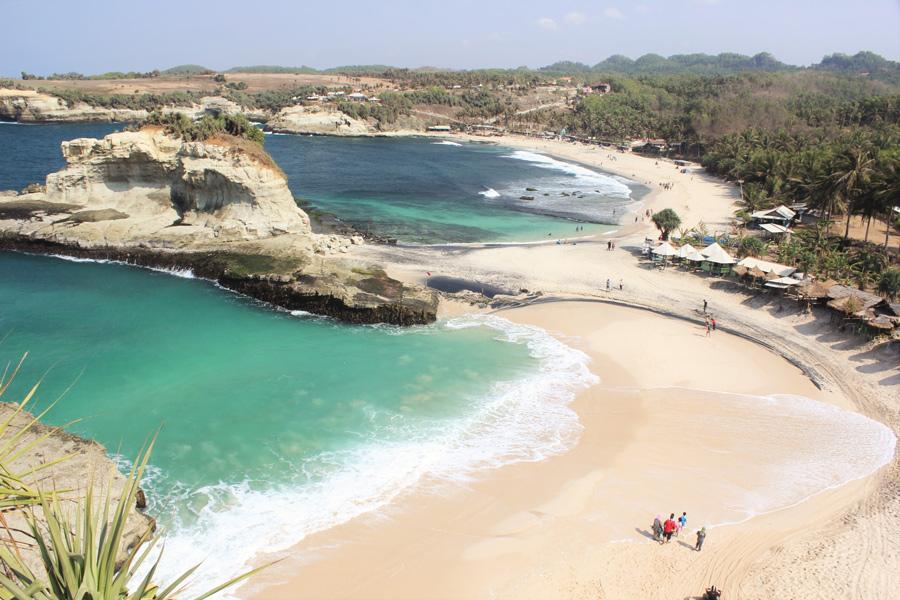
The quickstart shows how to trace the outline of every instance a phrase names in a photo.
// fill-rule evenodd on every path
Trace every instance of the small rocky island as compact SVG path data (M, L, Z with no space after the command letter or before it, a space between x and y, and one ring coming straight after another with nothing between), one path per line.
M261 146L261 134L242 117L228 117L231 131L214 125L223 121L198 122L187 132L188 118L177 115L148 121L136 130L111 134L101 139L80 138L61 144L67 167L47 176L45 185L32 185L21 192L0 192L0 249L124 262L147 267L192 271L196 276L215 280L224 287L290 310L302 310L355 323L423 324L435 320L438 299L432 291L403 285L376 266L355 263L348 257L351 246L365 242L361 236L314 233L308 216L297 204L288 187L286 177Z

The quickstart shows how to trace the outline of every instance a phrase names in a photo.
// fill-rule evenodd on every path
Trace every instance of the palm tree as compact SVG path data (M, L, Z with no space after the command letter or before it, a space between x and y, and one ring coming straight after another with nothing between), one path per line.
M845 210L847 217L844 237L845 243L849 236L850 220L854 212L856 200L864 190L870 178L873 169L874 161L870 156L867 151L858 148L847 149L834 156L824 177L820 179L817 185L825 197L828 216L837 211Z
M888 249L890 231L892 227L893 209L900 201L900 168L895 160L888 160L885 168L879 170L878 176L874 178L872 184L873 190L872 195L877 207L884 216L885 220L885 236L884 249Z

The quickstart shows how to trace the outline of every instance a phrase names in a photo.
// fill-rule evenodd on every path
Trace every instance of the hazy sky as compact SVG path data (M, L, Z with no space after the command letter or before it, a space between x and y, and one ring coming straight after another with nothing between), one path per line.
M663 54L728 51L751 54L767 50L786 63L809 64L829 53L870 50L900 61L900 0L647 0L629 1L507 0L313 0L215 0L0 0L0 75L14 75L23 70L40 74L70 71L96 73L113 70L148 70L195 62L214 69L257 64L328 66L381 63L399 66L435 66L452 68L542 66L558 60L574 60L593 64L614 53L635 57L648 52Z

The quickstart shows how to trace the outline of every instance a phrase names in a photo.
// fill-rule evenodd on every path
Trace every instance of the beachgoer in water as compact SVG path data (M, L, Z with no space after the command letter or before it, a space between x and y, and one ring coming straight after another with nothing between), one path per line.
M684 530L687 521L686 512L682 512L684 513L678 518L678 535L680 536L681 531Z
M662 543L663 531L663 526L660 515L657 515L654 520L652 527L653 537L654 541Z
M706 528L702 527L696 534L697 537L695 547L695 551L701 551L703 545L705 540L706 534Z
M676 530L677 525L674 519L675 515L671 513L669 518L664 522L663 527L663 531L666 544L671 541L672 536Z

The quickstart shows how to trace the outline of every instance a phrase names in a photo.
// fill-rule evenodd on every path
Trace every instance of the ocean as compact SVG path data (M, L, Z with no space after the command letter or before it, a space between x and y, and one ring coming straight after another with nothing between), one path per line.
M6 399L16 399L42 377L39 406L63 396L47 419L58 425L78 419L68 430L101 442L125 464L158 429L159 439L145 483L152 513L167 533L163 577L215 553L201 574L201 581L224 580L239 572L257 552L289 547L306 536L381 507L423 481L465 481L479 471L514 462L538 460L564 451L576 441L580 428L576 414L566 406L578 389L594 381L584 354L567 347L542 330L521 326L495 316L466 316L423 327L351 326L307 314L278 311L221 289L210 282L125 266L0 252L0 360L15 362L26 351L30 355Z
M516 243L591 235L614 230L620 216L646 193L647 188L623 178L535 153L484 143L462 143L423 137L401 138L337 138L290 135L266 135L265 147L287 175L289 186L295 196L363 230L409 244ZM123 127L118 124L56 124L36 125L0 124L0 148L16 149L0 154L0 190L23 188L30 183L43 183L46 174L65 166L59 150L61 141L78 137L100 137Z

